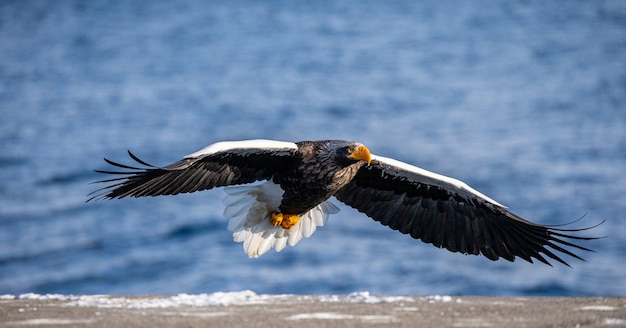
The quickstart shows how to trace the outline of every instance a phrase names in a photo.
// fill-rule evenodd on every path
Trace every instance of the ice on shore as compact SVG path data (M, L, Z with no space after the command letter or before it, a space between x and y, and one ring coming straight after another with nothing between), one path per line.
M356 292L346 295L330 295L320 296L319 299L320 302L337 302L360 303L366 303L370 304L377 303L408 302L414 302L413 298L405 296L376 296L370 295L370 293L366 291L361 292Z
M277 295L259 295L249 290L235 292L217 292L209 294L204 293L192 295L188 294L180 294L166 297L156 296L127 296L105 295L75 295L47 294L43 295L31 293L23 294L13 297L14 299L37 300L56 300L68 302L68 306L100 307L107 308L162 308L188 306L223 306L237 304L244 304L267 303L281 296ZM2 295L3 299L10 299L10 295Z
M416 298L405 296L375 296L366 291L353 293L346 295L278 295L258 294L249 290L232 292L220 292L197 294L181 294L170 296L128 296L106 295L79 295L45 294L28 293L19 295L0 295L0 300L54 300L67 302L67 306L114 308L165 308L189 306L197 307L210 306L221 306L249 304L260 304L275 303L295 298L305 302L336 302L373 304L377 303L410 302L422 301L431 303L436 302L450 302L453 297L436 295Z

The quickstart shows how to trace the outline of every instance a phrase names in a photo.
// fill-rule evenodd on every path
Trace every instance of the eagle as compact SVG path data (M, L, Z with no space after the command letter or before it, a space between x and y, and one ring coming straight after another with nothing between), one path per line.
M229 218L228 226L235 242L242 242L244 251L250 257L259 257L273 247L278 253L288 245L295 246L303 237L307 238L327 222L329 216L338 212L339 208L330 201L332 197L392 229L448 251L483 256L494 261L502 258L512 262L518 257L531 263L534 259L551 266L548 258L569 266L561 256L565 255L584 261L574 250L593 251L576 243L576 241L598 239L575 234L598 226L567 230L561 225L542 225L534 223L512 213L503 205L459 180L441 175L397 160L371 154L368 148L360 142L334 140L289 142L257 139L251 140L216 142L167 166L159 167L146 163L128 150L129 156L139 164L128 165L103 159L118 170L94 170L114 177L96 182L108 184L89 194L89 200L171 195L225 187L224 216Z

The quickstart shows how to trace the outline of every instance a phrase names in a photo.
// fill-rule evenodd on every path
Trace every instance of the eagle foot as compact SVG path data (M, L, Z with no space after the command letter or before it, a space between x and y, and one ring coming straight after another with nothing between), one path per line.
M271 215L270 219L270 223L274 226L278 226L279 224L285 229L289 229L291 228L299 222L300 216L295 214L286 214L274 212Z
M291 228L299 222L300 217L299 215L291 214L287 214L283 215L283 221L282 219L281 226L285 229L289 229Z
M272 226L277 226L281 224L283 220L283 215L282 213L272 212L271 215L270 220L270 224L271 222Z

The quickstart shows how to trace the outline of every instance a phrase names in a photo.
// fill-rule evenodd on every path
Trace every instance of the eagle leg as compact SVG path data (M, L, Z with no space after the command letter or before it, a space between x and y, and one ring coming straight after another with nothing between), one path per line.
M273 212L270 218L270 222L272 226L276 226L280 225L285 229L289 229L291 228L299 222L300 216L296 214L285 214L278 212Z
M299 222L300 216L296 214L284 214L283 217L283 221L282 219L281 226L285 229L289 229L296 225Z
M271 215L270 220L270 224L271 222L272 226L277 226L281 224L283 220L283 214L279 212L272 212Z

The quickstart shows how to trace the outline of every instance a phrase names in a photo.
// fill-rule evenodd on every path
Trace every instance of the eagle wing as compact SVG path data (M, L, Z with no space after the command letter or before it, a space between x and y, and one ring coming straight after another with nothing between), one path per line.
M475 190L461 181L430 172L393 159L372 155L371 165L361 168L353 180L334 195L337 199L367 215L384 225L441 248L445 248L450 251L477 255L481 254L494 261L501 257L512 262L517 256L531 263L534 258L546 264L551 265L541 253L552 259L570 266L552 250L583 260L563 246L591 251L567 240L588 240L597 238L573 236L572 232L590 229L561 229L554 226L545 226L532 223L510 212L504 206Z
M164 167L156 167L141 160L129 151L130 157L144 167L131 166L114 162L105 158L106 162L125 171L114 171L96 170L96 172L121 176L95 182L111 184L92 192L89 200L101 198L111 199L116 198L167 195L175 195L181 193L188 193L217 187L250 183L257 181L270 179L274 174L293 162L297 151L296 143L268 140L247 140L215 143L178 161Z

